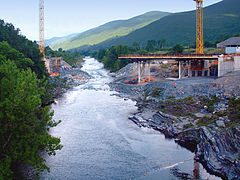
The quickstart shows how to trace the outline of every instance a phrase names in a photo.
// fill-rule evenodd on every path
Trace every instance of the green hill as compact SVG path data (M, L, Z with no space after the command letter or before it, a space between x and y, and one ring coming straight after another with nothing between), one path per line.
M132 46L131 45L135 42L139 43L140 45L145 46L148 40L155 40L166 39L167 45L172 46L176 44L190 45L195 43L195 10L187 12L172 14L154 22L125 36L112 39L104 42L92 47L91 49L108 48L114 45L119 45L119 44ZM240 34L240 0L224 0L220 2L210 6L204 8L204 41L212 41L221 40L234 34Z
M50 39L45 39L45 46L50 46L52 44L61 42L71 38L72 37L77 35L79 33L73 33L75 34L71 34L63 37L54 37Z
M169 13L165 12L156 11L152 11L139 16L137 16L127 20L119 20L110 22L93 29L84 32L70 38L56 41L50 45L53 49L55 49L62 48L66 50L79 47L81 46L92 45L100 43L109 39L126 35L135 30L143 27L165 16L169 15Z

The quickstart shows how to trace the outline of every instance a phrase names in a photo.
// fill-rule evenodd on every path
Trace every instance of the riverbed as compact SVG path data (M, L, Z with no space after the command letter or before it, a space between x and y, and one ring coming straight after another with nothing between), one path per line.
M50 173L46 172L42 173L40 179L80 179L89 180L94 179L98 180L107 179L180 179L179 174L188 174L190 178L194 176L193 170L199 165L199 179L219 179L209 174L203 169L201 165L194 163L194 154L178 145L172 140L166 139L160 132L147 128L140 128L127 118L131 115L137 112L136 102L129 99L124 99L116 95L118 92L111 91L108 85L112 80L108 72L104 69L102 64L92 58L86 58L82 68L93 77L87 83L70 90L51 107L55 111L54 119L63 121L58 126L52 129L51 134L61 138L62 150L57 152L56 156L46 157L46 164L52 169Z

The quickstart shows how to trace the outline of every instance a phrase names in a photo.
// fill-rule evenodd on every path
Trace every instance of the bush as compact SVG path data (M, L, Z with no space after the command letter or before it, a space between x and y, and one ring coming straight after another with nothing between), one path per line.
M163 90L163 88L155 88L151 94L152 97L159 98L159 97Z
M240 99L232 98L231 98L229 102L229 116L232 122L235 122L240 123Z
M202 117L204 118L199 119L197 123L196 124L198 127L203 126L207 126L205 125L211 124L215 122L216 121L207 116Z
M188 123L189 124L185 124L183 127L183 130L185 130L194 126L192 123Z

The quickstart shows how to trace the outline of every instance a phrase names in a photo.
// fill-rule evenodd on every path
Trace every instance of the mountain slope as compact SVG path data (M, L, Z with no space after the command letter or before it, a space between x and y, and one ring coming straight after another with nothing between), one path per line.
M50 39L46 39L45 41L45 45L48 46L50 46L52 44L59 43L72 37L77 35L79 33L73 33L75 34L71 34L63 37L54 37Z
M92 45L97 44L109 39L117 37L126 35L135 30L143 27L161 18L170 14L171 13L156 11L152 11L139 16L137 16L127 20L119 20L110 22L93 29L87 31L79 34L66 40L58 42L56 42L50 45L53 49L57 49L61 47L62 48L66 50L79 47L85 45Z
M188 45L195 43L195 10L187 12L172 14L154 22L125 36L112 39L99 44L91 48L97 49L102 47L107 48L111 47L112 45L116 45L120 44L124 45L128 45L132 46L133 42L137 42L142 45L145 45L147 41L152 39L156 40L165 39L167 40L167 45L170 46L177 44ZM224 39L224 37L230 36L234 34L240 33L240 0L224 0L216 4L204 8L204 41L214 41Z

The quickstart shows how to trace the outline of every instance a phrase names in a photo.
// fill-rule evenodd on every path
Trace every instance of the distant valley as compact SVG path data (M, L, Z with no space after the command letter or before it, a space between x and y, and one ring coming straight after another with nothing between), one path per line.
M51 39L50 43L47 45L49 45L54 49L62 48L65 50L67 50L80 47L81 46L88 46L98 44L105 41L110 39L127 35L132 32L136 30L146 26L153 22L162 18L169 15L171 13L166 12L156 11L151 11L153 12L148 12L142 15L137 16L129 19L127 20L119 20L110 22L95 28L89 30L82 33L76 34L73 36L68 36L60 38Z
M168 47L178 44L186 46L190 46L195 44L195 11L191 11L179 13L172 13L154 11L126 20L113 21L98 27L76 35L51 42L50 46L54 49L62 48L66 50L72 49L85 50L97 50L103 48L109 48L116 45L125 45L132 46L135 41L142 47L146 46L148 40L160 40L165 39ZM204 8L204 41L209 41L214 42L218 40L223 40L236 34L240 34L240 0L224 0L220 2Z

